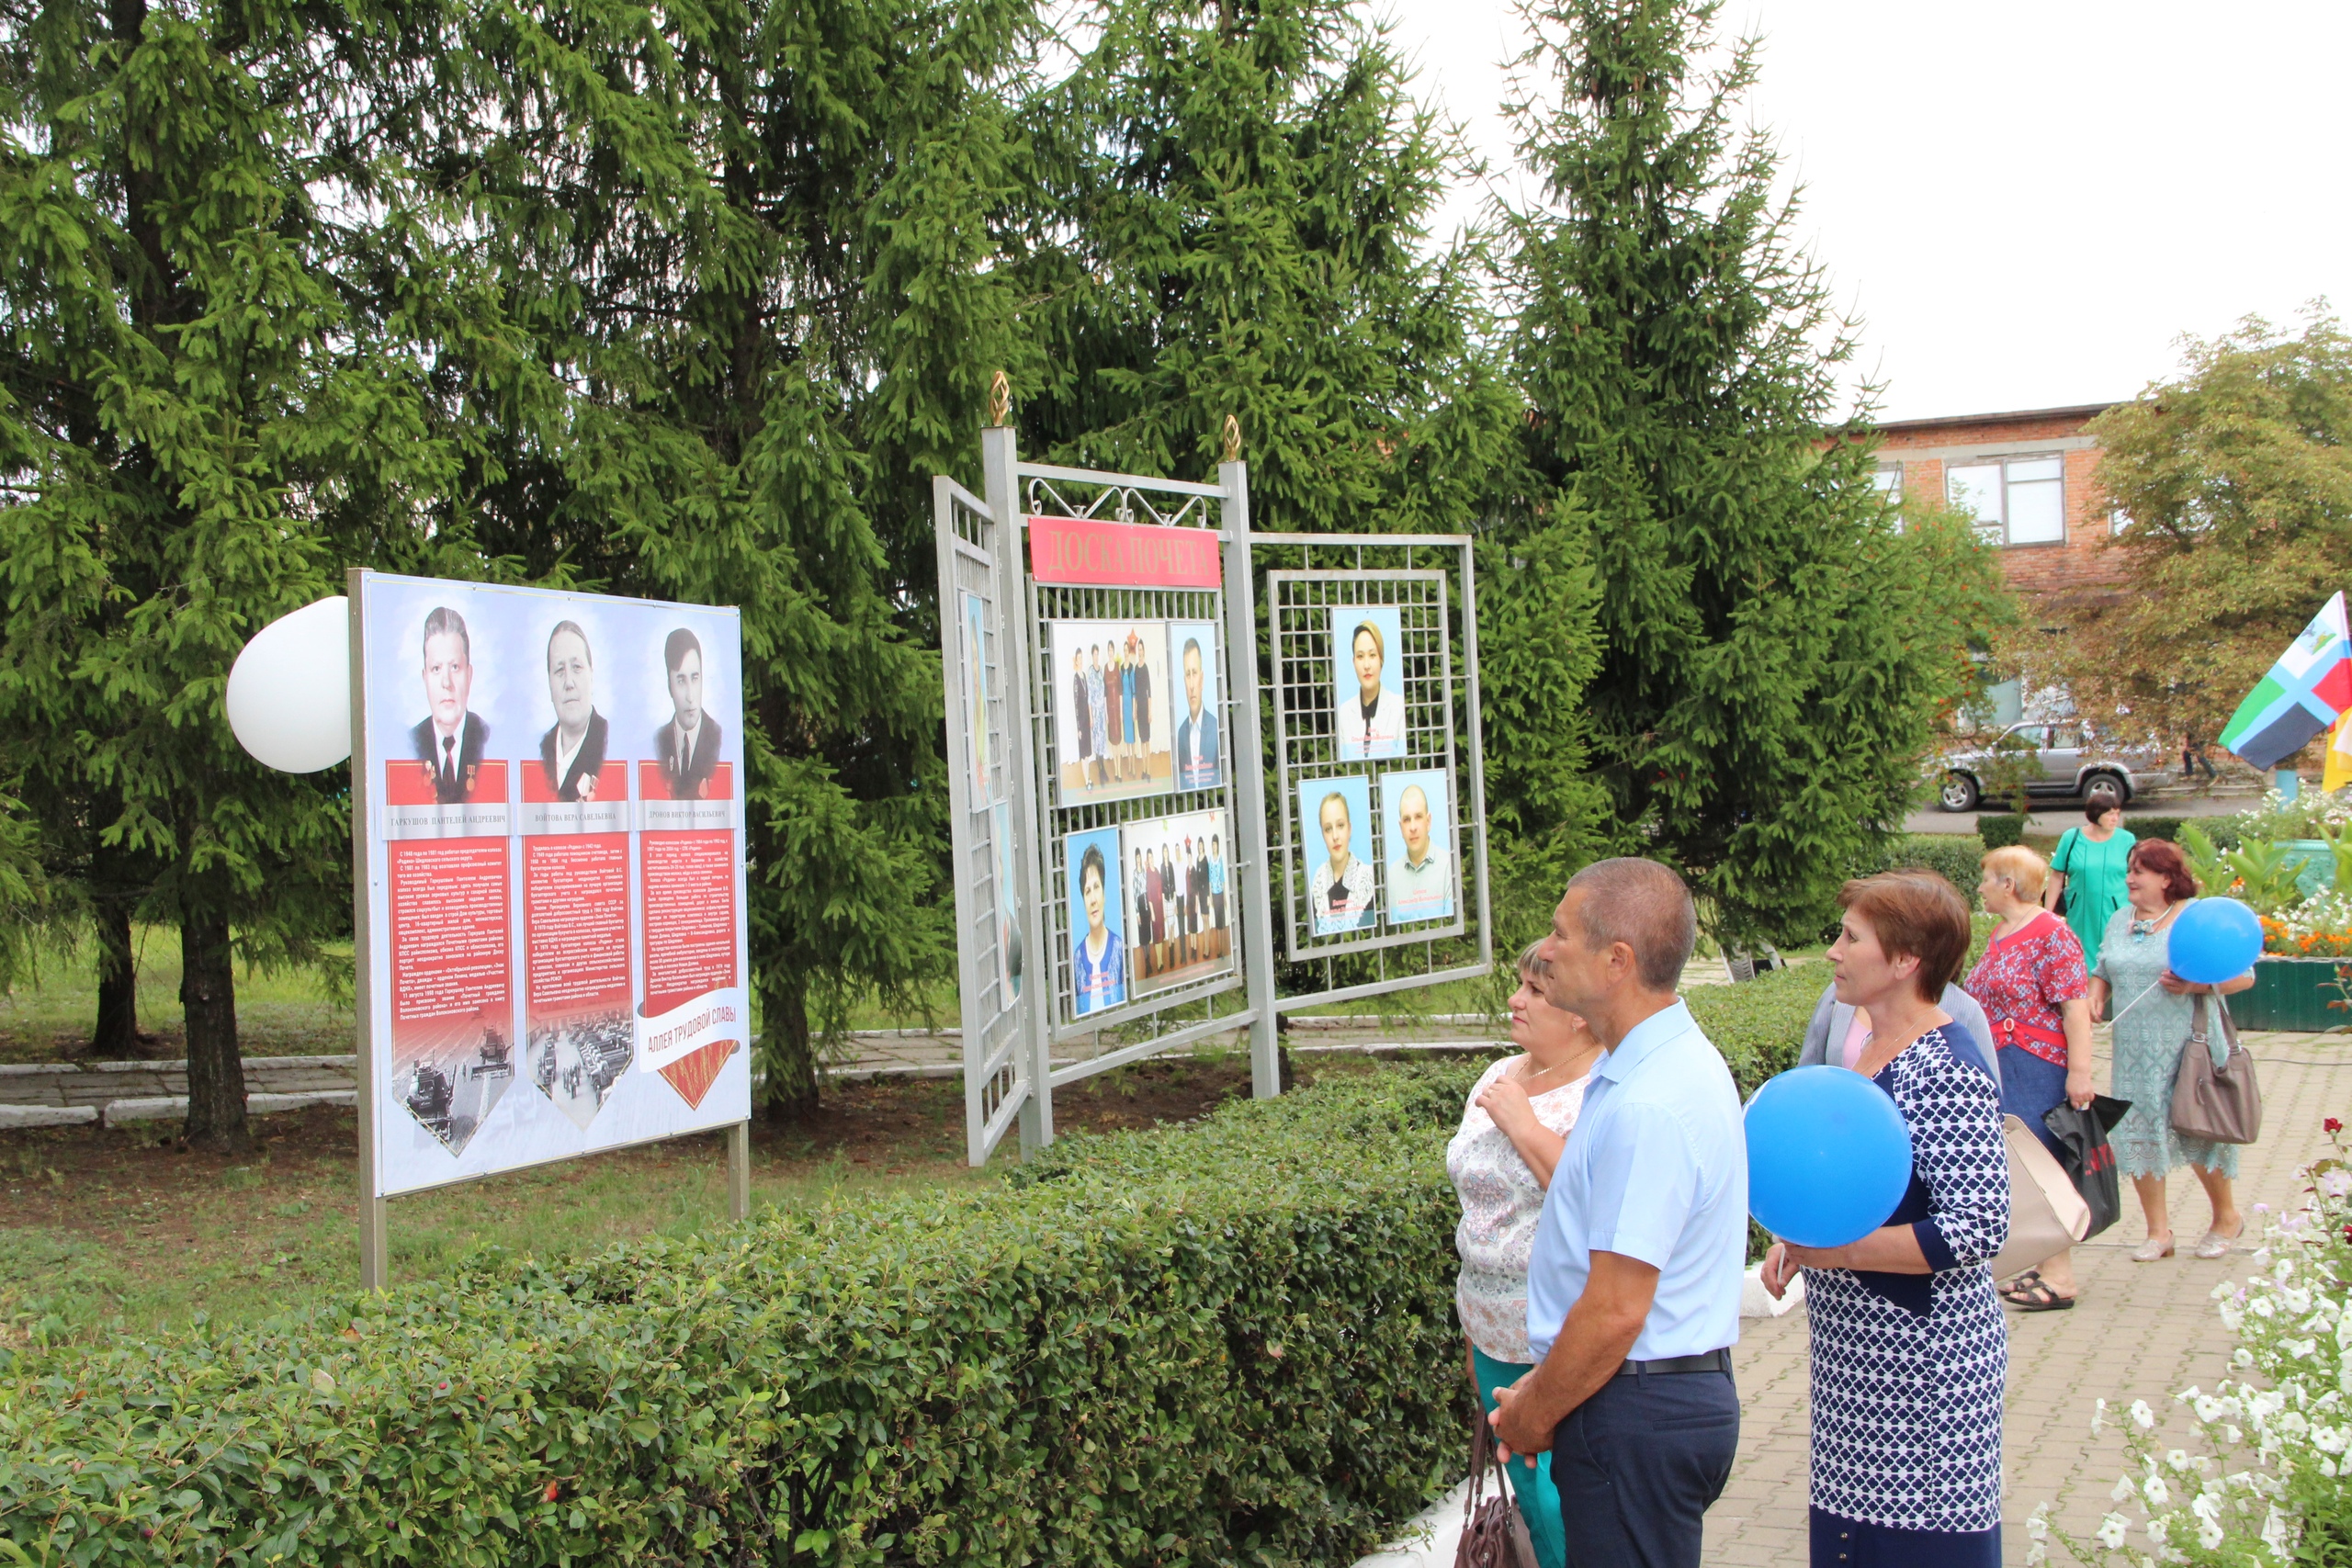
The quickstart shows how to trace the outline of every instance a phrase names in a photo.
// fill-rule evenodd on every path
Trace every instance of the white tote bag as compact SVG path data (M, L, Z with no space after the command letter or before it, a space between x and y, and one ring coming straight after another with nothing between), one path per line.
M2057 1160L2018 1116L2006 1113L2003 1118L2010 1188L2010 1214L2007 1242L1990 1267L1995 1280L2004 1280L2034 1266L2086 1237L2092 1218L2089 1207Z

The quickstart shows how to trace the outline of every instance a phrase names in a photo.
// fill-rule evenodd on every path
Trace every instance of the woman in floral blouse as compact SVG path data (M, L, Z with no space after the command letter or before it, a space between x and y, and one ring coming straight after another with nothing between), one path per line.
M1517 966L1521 984L1510 999L1511 1036L1524 1054L1498 1062L1482 1077L1470 1096L1461 1128L1447 1148L1447 1167L1464 1208L1456 1239L1461 1260L1456 1308L1464 1327L1470 1374L1487 1412L1496 1408L1495 1392L1532 1371L1534 1359L1526 1331L1529 1260L1548 1184L1578 1112L1600 1044L1579 1016L1553 1007L1544 997L1538 943L1522 951ZM1550 1482L1549 1455L1513 1457L1509 1462L1513 1490L1543 1568L1565 1568L1565 1538L1559 1497Z
M2069 926L2040 904L2050 868L2036 852L2018 844L1995 849L1982 857L1981 903L1998 920L1987 951L1962 987L1984 1008L1992 1030L2000 1071L2001 1110L2018 1118L2061 1158L2059 1144L2043 1120L2059 1104L2088 1105L2094 1095L2090 985L2083 947ZM2076 1284L2069 1248L2018 1276L2002 1292L2003 1298L2029 1311L2064 1310L2075 1304Z

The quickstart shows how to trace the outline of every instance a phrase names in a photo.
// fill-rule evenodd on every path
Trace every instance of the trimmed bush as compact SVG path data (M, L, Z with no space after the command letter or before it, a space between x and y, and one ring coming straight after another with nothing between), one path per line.
M1982 874L1981 861L1988 847L1984 840L1975 835L1909 834L1900 839L1887 863L1890 867L1917 866L1933 870L1946 878L1969 900L1973 910L1980 907L1976 890Z
M1193 1129L1065 1141L1002 1188L770 1217L685 1241L641 1243L568 1266L507 1265L241 1333L196 1332L154 1345L11 1359L0 1371L0 1535L44 1562L317 1562L1330 1563L1362 1556L1461 1466L1468 1419L1452 1302L1457 1209L1442 1163L1476 1063L1354 1075L1273 1102L1233 1104Z
M2027 818L2021 814L1986 814L1979 817L1977 822L1981 840L1988 850L2022 842Z
M1371 1550L1461 1469L1469 1417L1453 1307L1457 1208L1442 1159L1479 1061L1351 1073L1274 1101L1233 1103L1192 1127L1063 1140L997 1187L779 1214L686 1240L641 1242L563 1265L498 1260L463 1275L237 1331L208 1327L105 1350L0 1351L0 1560L65 1563L1345 1563ZM1746 1091L1792 1061L1826 971L1810 965L1689 998Z

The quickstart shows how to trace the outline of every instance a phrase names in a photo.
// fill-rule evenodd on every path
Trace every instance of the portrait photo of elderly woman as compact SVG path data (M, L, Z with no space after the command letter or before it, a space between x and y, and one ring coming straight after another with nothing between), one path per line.
M1363 774L1302 782L1297 788L1298 821L1318 837L1323 853L1311 855L1308 897L1311 929L1317 937L1338 934L1371 927L1375 921L1374 867L1368 863L1371 816L1369 779Z
M558 800L569 802L594 799L606 749L608 721L594 708L594 674L593 655L585 631L572 620L563 620L551 630L545 650L550 705L556 722L540 739L540 759L545 780Z
M1393 660L1401 650L1400 610L1393 606L1338 606L1332 610L1336 694L1333 731L1339 761L1396 758L1406 754L1406 705L1397 686Z

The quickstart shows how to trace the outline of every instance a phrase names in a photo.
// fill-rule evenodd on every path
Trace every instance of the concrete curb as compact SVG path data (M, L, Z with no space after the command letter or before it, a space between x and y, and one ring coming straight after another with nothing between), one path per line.
M59 1107L55 1106L0 1104L0 1130L96 1123L101 1116L98 1108L91 1106Z

